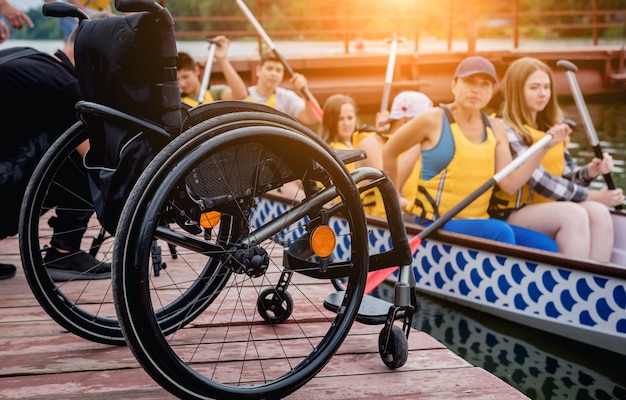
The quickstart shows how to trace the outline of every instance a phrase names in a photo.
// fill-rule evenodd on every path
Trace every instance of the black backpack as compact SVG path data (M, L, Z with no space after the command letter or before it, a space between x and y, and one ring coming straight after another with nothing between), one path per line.
M139 176L152 159L181 130L180 92L176 75L176 62L177 52L172 18L167 9L154 12L140 12L124 17L118 16L101 19L80 21L75 43L75 59L83 100L108 106L124 113L150 121L168 131L170 138L145 132L136 125L120 119L108 118L84 113L80 116L88 125L90 148L85 157L85 164L89 170L90 181L96 213L101 224L109 233L114 233L125 201Z

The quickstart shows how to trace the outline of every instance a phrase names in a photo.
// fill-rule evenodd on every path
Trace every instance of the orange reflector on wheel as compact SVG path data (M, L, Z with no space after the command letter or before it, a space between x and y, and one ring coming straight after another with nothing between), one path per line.
M311 248L318 257L324 258L329 257L333 253L336 243L336 239L335 235L333 231L328 225L322 225L314 229L310 237L310 244Z
M216 226L219 222L221 217L221 213L216 211L212 211L201 214L200 221L200 225L204 227L205 228L210 229Z

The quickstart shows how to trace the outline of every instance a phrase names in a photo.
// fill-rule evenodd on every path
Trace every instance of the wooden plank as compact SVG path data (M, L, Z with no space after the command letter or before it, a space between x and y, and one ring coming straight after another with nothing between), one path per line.
M31 292L22 272L19 268L16 277L0 282L4 294L0 299L0 378L0 398L15 399L150 399L172 399L175 398L153 381L137 362L128 348L104 345L85 340L67 332L52 320L38 304ZM306 385L287 398L292 399L343 399L347 398L442 399L494 399L499 398L516 399L527 398L510 386L483 370L472 366L425 333L413 330L409 338L409 356L407 364L397 370L390 370L381 361L377 347L380 326L366 325L355 322L343 345L325 368ZM287 338L291 329L304 329L314 336L327 330L327 321L321 324L312 317L319 316L319 309L316 313L310 307L320 307L325 296L334 290L329 282L300 276L308 299L320 299L317 305L298 294L294 300L302 317L300 325L289 323L274 328L260 323L253 327L255 337L264 338L276 337L275 328ZM183 349L201 333L204 339L219 344L219 337L208 337L202 326L205 320L199 319L175 335L173 345ZM20 267L16 238L0 241L0 252ZM294 342L287 350L292 358L306 355L309 347ZM269 372L282 361L272 355L271 346L263 347L269 358L264 362ZM249 333L249 327L244 325L239 334ZM240 350L234 346L231 355L235 358ZM236 335L239 328L231 328L231 334ZM229 369L220 367L221 374ZM280 257L278 250L272 257ZM255 378L251 369L250 380ZM200 363L196 368L204 368Z

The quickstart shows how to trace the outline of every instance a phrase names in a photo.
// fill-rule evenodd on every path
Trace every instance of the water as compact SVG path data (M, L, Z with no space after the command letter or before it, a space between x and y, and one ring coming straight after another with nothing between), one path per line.
M418 309L413 323L414 327L431 335L467 361L492 373L533 399L559 400L564 399L626 399L626 357L572 341L445 301L418 293ZM591 118L595 126L601 147L613 156L615 165L612 177L617 187L626 188L626 100L622 103L598 104L587 104ZM570 150L580 166L588 163L593 157L593 151L586 136L577 108L572 102L563 105L566 117L575 121L578 125L571 138ZM375 295L392 301L393 292L391 287L382 287ZM600 188L606 184L600 177L592 183L592 188Z

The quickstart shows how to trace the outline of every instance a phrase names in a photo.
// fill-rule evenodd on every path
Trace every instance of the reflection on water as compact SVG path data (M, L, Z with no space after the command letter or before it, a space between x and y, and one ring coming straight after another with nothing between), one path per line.
M444 344L448 348L472 364L488 371L533 399L559 400L564 399L626 399L626 357L588 346L539 331L426 295L418 294L418 306L412 327L427 333ZM374 294L389 301L393 300L393 287L381 286Z

